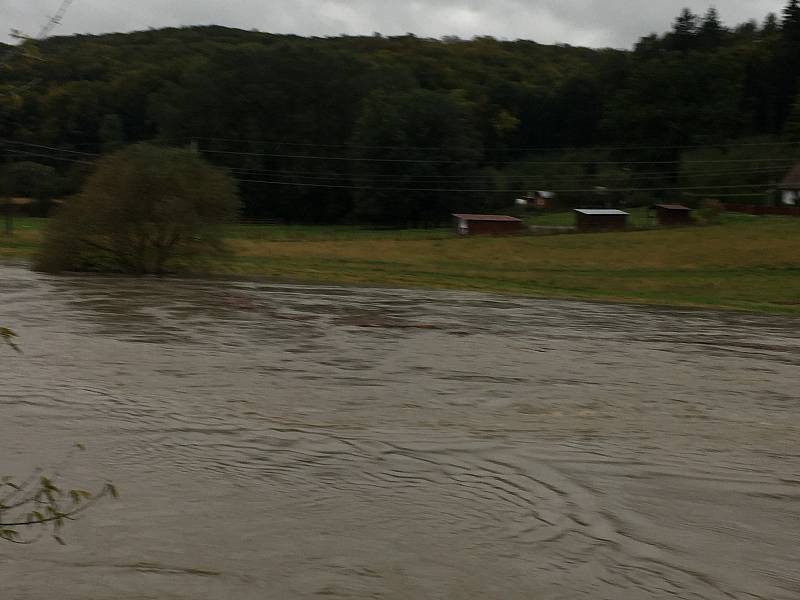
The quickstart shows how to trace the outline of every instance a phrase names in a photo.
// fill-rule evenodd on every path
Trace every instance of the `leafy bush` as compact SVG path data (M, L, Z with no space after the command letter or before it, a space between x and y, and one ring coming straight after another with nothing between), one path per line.
M49 533L60 545L65 543L60 534L63 527L68 521L73 521L105 497L117 498L118 493L114 485L107 483L97 492L59 487L50 476L45 475L43 470L37 469L25 479L16 481L10 476L0 477L0 540L20 544L29 544L39 539L44 534Z
M235 185L231 178L188 150L163 148L147 144L136 144L103 158L79 195L65 204L48 227L42 250L36 261L36 268L49 272L76 270L119 272L138 274L160 274L185 266L221 249L220 225L233 219L238 209L238 200Z
M8 345L19 352L19 348L16 344L14 340L17 336L15 332L10 329L4 327L0 327L0 339L4 343Z

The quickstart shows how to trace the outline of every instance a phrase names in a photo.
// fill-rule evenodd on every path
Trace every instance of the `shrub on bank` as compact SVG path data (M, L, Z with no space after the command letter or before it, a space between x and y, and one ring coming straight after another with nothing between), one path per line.
M60 209L47 229L42 249L35 263L37 269L49 272L74 270L142 274L160 274L184 267L221 248L221 225L236 217L239 204L235 184L230 177L187 150L138 144L116 152L102 159L79 195Z

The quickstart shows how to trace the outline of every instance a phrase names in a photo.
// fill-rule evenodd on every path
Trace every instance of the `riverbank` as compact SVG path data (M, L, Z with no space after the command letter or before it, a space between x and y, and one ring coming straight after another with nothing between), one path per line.
M227 227L226 238L232 253L224 260L210 263L213 275L268 278L283 281L336 283L352 285L473 290L545 297L800 314L800 218L730 216L720 225L674 229L574 235L458 238L447 230L370 230L353 227L322 227L262 225L236 225ZM42 220L19 219L14 236L0 236L0 259L29 259L39 246L43 228Z

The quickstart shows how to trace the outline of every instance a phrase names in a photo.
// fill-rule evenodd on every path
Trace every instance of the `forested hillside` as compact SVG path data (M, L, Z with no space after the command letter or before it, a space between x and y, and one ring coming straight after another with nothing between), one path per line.
M64 196L74 192L98 155L133 141L150 140L195 148L211 161L229 168L240 183L246 216L310 222L358 221L395 225L436 223L453 210L498 210L529 189L557 190L564 202L596 202L599 188L605 201L632 203L681 194L761 197L797 157L800 138L800 6L791 0L782 14L726 29L713 9L702 17L683 10L668 33L643 37L632 51L542 45L529 41L422 39L413 36L310 38L210 27L156 30L124 34L61 37L24 45L0 70L0 147L5 167L6 194L36 195L47 175L55 178L47 193Z

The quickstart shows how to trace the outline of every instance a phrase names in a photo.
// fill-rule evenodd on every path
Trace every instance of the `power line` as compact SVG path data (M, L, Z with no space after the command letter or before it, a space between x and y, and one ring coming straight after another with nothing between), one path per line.
M25 150L17 149L11 149L15 156L16 155L27 157L31 157L44 158L52 160L81 164L92 166L96 165L93 161L74 159L45 154Z
M200 148L199 153L270 158L279 158L303 160L339 161L396 164L430 164L471 165L479 161L470 161L442 159L405 159L343 156L269 153L204 149ZM614 161L593 161L589 160L575 161L513 161L493 162L495 165L585 165L589 163L597 165L621 165L692 164L713 164L766 162L775 163L780 162L789 163L796 162L797 158L762 158L732 159L682 160Z
M619 165L680 164L700 164L795 163L797 158L756 157L758 158L728 159L716 159L681 161L592 161L588 160L578 161L509 161L499 164L514 165L535 165L539 166L554 165L584 166L588 164L611 166ZM329 160L353 162L364 162L424 164L460 164L473 165L471 161L438 160L424 159L362 158L357 157L304 155L199 149L202 153L271 158L283 158L317 160ZM88 156L101 156L96 153L0 138L0 142L8 144L21 145ZM485 178L485 175L464 176L460 175L420 175L420 177L451 178ZM633 178L646 174L669 174L673 171L653 171L651 172L636 172L627 177ZM755 167L751 172L777 170L783 167ZM269 173L276 170L240 169L250 172ZM724 172L720 170L717 174L746 172L741 169L731 169ZM706 171L682 171L681 174L706 174ZM551 175L550 177L573 178L577 175ZM500 174L507 177L519 177L511 174ZM370 174L371 178L383 174ZM608 176L608 174L598 174L597 176ZM313 170L306 173L317 174ZM303 171L290 171L299 174ZM586 174L587 178L596 176ZM241 168L234 167L230 170L236 170ZM291 172L283 170L279 172Z
M427 190L438 189L445 190L457 186L459 182L449 181L441 182L434 180L422 181L411 179L383 180L377 183L367 178L329 177L314 177L294 178L290 176L277 174L268 180L289 185L301 185L332 186L344 185L363 186L372 189L388 189L393 188L410 190L419 188ZM551 180L513 180L506 183L505 191L518 194L531 189L541 189L551 191L559 191L563 185L584 186L605 187L622 191L630 191L645 188L641 186L649 186L645 189L657 189L653 186L659 181L639 181L632 185L621 182L612 183L604 180L586 181L577 178L574 180L557 183ZM458 189L466 191L485 191L470 186L468 181ZM722 185L707 184L702 186L693 186L704 189L720 189ZM746 187L764 185L774 185L769 183L738 184ZM245 175L236 175L243 181L257 181ZM441 187L435 188L430 187L442 183Z
M60 147L56 147L13 140L11 140L4 138L0 138L0 143L25 146L40 149L44 149L67 153L78 154L88 156L99 156L98 154L79 151Z
M707 149L733 147L800 146L797 141L786 141L784 142L751 142L741 143L733 142L713 144L679 145L616 146L580 147L481 147L476 149L486 152L503 151L516 152L527 151L531 152L548 151L616 151L641 150L694 149ZM188 142L193 140L200 141L208 141L227 142L241 144L258 144L279 146L313 147L320 148L353 149L434 151L442 148L434 146L407 146L375 145L341 144L325 144L309 142L294 142L283 140L263 140L205 137L195 136L184 140ZM456 150L474 150L477 148L450 148Z
M365 190L376 191L421 192L452 193L492 193L513 194L518 192L518 190L443 188L374 187L376 186L341 185L264 180L236 179L241 183L254 183L271 185L339 189ZM699 186L689 186L642 188L607 188L602 191L607 193L626 192L684 191L693 190L742 189L764 188L765 190L771 188L773 184L748 184L746 185ZM588 189L556 189L548 190L557 193L598 193L596 188Z
M467 164L466 161L415 159L366 158L338 156L292 155L294 154L264 153L203 149L199 149L201 153L259 157L272 158L285 158L309 160L325 160L355 162L399 163L420 164Z
M494 174L471 175L381 174L363 175L345 172L303 171L280 169L252 169L231 167L229 171L238 175L267 175L287 177L297 177L334 180L338 178L399 181L416 180L428 181L477 180L484 180L496 177L515 182L549 182L561 180L618 181L630 181L653 180L674 175L674 171L654 171L628 174L620 172L611 173L581 174L541 174L521 175L504 173ZM713 177L731 175L766 175L786 172L785 166L738 169L679 171L680 178Z
M371 177L338 173L333 175L317 174L309 171L300 176L301 181L290 181L270 179L258 179L243 177L234 177L237 182L269 185L337 189L414 192L453 193L516 194L520 188L491 189L468 187L415 187L410 184L405 186L379 185L360 185L352 183L332 183L340 176L348 181L372 181ZM98 157L96 154L38 144L8 140L0 138L0 142L13 145L6 151L16 155L31 156L87 165L95 164L90 158ZM771 188L774 184L768 183L755 183L756 184L636 187L624 186L608 187L603 190L610 193L706 190L733 190L737 189L764 190ZM558 193L596 193L598 188L561 188L548 185L549 190ZM716 174L734 173L745 174L754 174L761 171L772 172L777 171L778 167L769 169L727 170ZM526 183L533 181L543 181L552 182L553 178L532 179L509 176L506 178ZM297 174L290 171L276 171L273 176L286 178ZM44 154L43 150L67 153L85 158L60 156L53 154ZM394 181L414 181L413 177L396 177ZM563 178L572 181L581 181L582 177L572 177L564 174ZM694 172L695 176L709 175L716 172ZM479 178L485 180L489 177L484 176ZM436 183L435 179L429 183Z
M258 180L234 177L236 181L247 183L258 183L288 186L329 188L334 189L353 189L395 191L486 193L518 194L521 188L505 189L480 189L465 187L460 188L432 187L408 187L384 185L339 184L335 181L367 182L372 180L367 177L354 177L341 174L341 178L322 176L317 177L306 175L299 181ZM744 184L736 186L723 186L715 185L680 187L656 187L640 188L623 186L605 188L610 192L660 191L691 189L709 189L769 187L774 184ZM539 187L546 188L550 191L562 193L597 192L597 188L573 189L562 189L551 185L552 179L515 178L511 180L517 180L521 187ZM95 162L18 149L12 149L13 154L17 156L43 158L65 162L94 166ZM385 182L390 184L394 182L413 181L413 178L397 178ZM292 177L293 173L274 173L275 176L287 178ZM574 182L580 182L582 178L563 177ZM597 179L596 183L602 183L603 179ZM426 183L436 183L435 179Z

